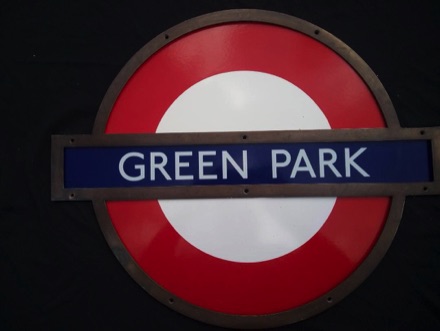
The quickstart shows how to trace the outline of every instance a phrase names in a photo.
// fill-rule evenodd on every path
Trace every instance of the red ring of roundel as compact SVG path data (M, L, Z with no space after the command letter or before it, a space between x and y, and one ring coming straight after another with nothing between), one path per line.
M217 312L241 315L258 315L276 313L296 308L325 294L349 276L369 253L382 229L389 211L390 197L373 198L338 198L333 210L325 224L315 236L298 249L277 259L258 263L236 263L215 258L202 252L185 241L172 227L163 214L157 201L108 201L107 206L110 218L125 247L144 272L162 287L174 295L192 304ZM290 81L309 95L325 114L332 128L369 128L386 126L380 110L373 96L358 74L334 51L312 38L299 32L275 25L242 22L212 26L183 36L160 49L143 64L128 81L115 103L106 126L106 133L154 133L163 115L174 100L188 88L203 79L219 73L240 70L250 70L270 73Z

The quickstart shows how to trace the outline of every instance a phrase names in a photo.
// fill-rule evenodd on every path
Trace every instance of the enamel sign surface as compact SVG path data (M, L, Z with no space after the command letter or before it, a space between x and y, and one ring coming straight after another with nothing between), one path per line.
M399 223L406 195L439 194L439 130L434 128L404 129L400 127L390 99L374 73L348 46L317 26L287 15L257 10L233 10L205 15L182 23L153 39L130 60L114 81L103 100L91 135L52 136L52 200L92 200L103 232L115 255L135 281L160 302L185 315L210 324L238 328L266 328L297 322L327 309L354 290L372 271L389 247Z

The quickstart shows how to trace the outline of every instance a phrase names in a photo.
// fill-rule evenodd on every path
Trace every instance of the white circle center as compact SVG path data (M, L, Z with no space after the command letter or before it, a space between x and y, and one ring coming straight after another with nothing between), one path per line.
M336 198L251 198L243 199L158 200L166 217L175 230L189 243L207 254L225 260L237 262L260 262L280 257L291 252L301 246L317 233L327 219L335 203ZM280 77L265 73L252 71L232 71L211 76L193 85L178 97L165 113L157 129L157 133L174 132L195 132L284 130L331 129L327 119L314 101L304 92L296 86Z

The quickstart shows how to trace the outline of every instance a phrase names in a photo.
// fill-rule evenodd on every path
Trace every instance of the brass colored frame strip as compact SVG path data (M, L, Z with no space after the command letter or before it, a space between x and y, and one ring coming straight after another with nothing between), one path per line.
M225 132L164 133L144 134L112 134L90 135L56 135L52 136L52 143L63 147L108 146L116 147L119 146L161 146L227 144L264 143L293 143L318 142L374 141L403 140L438 140L440 137L440 127L429 127L427 128L397 128L393 129L385 128L357 129L315 130L277 131Z
M410 184L390 183L392 184L360 183L336 184L271 184L249 185L225 185L203 186L182 186L135 188L96 188L74 189L55 189L52 194L52 201L59 201L69 200L73 201L92 200L98 197L102 197L106 200L138 200L161 199L203 199L228 198L284 197L332 197L336 196L340 197L351 196L391 196L397 193L401 193L407 195L431 195L440 194L440 187L439 183L424 182L422 183Z
M432 134L431 142L432 154L432 156L433 178L435 182L440 182L440 130L436 129Z

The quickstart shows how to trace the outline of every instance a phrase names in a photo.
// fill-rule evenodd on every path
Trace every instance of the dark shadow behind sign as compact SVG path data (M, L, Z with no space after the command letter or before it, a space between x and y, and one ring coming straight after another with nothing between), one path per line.
M107 3L80 6L76 4L41 7L35 4L8 6L4 22L7 48L4 98L8 111L4 126L6 135L2 142L6 151L2 174L2 220L5 229L2 233L1 250L4 273L1 320L6 329L75 329L84 328L132 329L142 328L178 329L185 327L203 330L212 328L174 313L150 298L130 279L114 260L99 232L89 203L52 205L49 201L49 137L51 133L68 134L89 133L100 101L111 80L130 56L147 41L170 26L195 15L225 8L217 4L204 4L201 10L197 3L175 2L170 5L132 5L118 4L110 8ZM314 22L341 38L363 57L380 77L391 97L403 127L426 127L439 125L435 50L432 45L438 25L434 11L430 6L388 5L376 3L344 7L322 3L311 8L306 4L268 4L263 9L278 10ZM404 326L432 331L439 326L436 315L439 305L438 281L439 269L435 253L438 249L439 218L438 196L407 198L401 227L389 252L372 276L357 290L331 310L310 320L283 329L352 329L365 330L398 329ZM419 22L404 36L411 17ZM232 2L223 6L236 6Z

